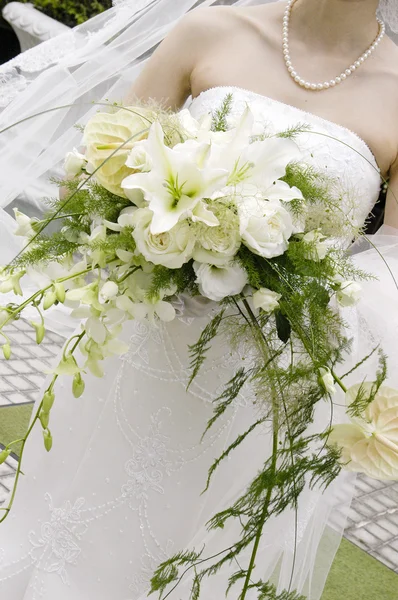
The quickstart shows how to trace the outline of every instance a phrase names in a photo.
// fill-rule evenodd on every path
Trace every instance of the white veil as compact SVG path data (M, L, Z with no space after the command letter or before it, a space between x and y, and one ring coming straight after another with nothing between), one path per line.
M75 127L76 122L84 122L97 108L91 103L107 99L121 100L154 49L182 16L196 6L207 6L220 4L243 5L264 4L278 0L114 0L114 7L83 24L24 53L0 67L0 103L4 108L0 115L0 176L1 186L0 207L5 207L18 197L23 200L27 190L59 165L68 150L80 144L81 134ZM381 0L379 11L398 31L397 0ZM31 119L28 117L49 109L53 111ZM16 127L3 131L17 121L23 122ZM64 105L74 105L68 108L56 108Z

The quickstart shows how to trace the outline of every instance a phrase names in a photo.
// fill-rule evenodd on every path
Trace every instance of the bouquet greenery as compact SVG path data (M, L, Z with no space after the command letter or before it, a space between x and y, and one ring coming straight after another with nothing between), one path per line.
M229 93L218 110L197 122L186 110L173 114L150 105L127 107L113 105L92 117L83 129L83 147L68 154L65 161L66 180L58 182L64 193L50 203L49 213L41 222L16 211L17 233L28 239L25 248L1 273L0 292L22 294L25 275L37 282L37 292L19 304L10 303L0 311L3 356L9 359L12 349L5 327L31 305L37 312L37 320L31 322L39 345L45 336L45 311L62 302L82 324L67 342L24 439L10 443L0 456L4 462L15 444L22 442L22 453L33 427L42 426L46 450L52 449L50 422L57 378L71 376L74 397L83 395L86 373L102 377L105 358L128 351L118 337L124 322L131 319L168 322L176 318L175 300L178 296L206 298L207 322L197 342L190 347L191 383L200 370L213 339L219 335L250 358L250 365L238 368L215 403L214 413L207 426L207 432L237 397L245 384L251 385L259 418L222 453L209 470L207 488L222 461L264 422L272 423L272 452L241 497L210 520L209 529L222 528L236 518L242 527L237 541L216 557L204 558L203 551L185 550L158 566L151 587L167 597L180 580L181 570L192 572L192 598L199 598L202 580L250 549L250 562L231 577L230 586L241 586L238 599L243 600L251 589L257 589L258 599L299 600L300 596L289 589L278 595L271 583L251 579L265 521L289 508L295 509L304 485L327 487L344 467L391 480L398 477L398 392L385 386L386 360L380 352L380 368L371 382L363 382L347 390L343 382L348 373L336 374L351 350L339 307L352 306L360 299L360 280L368 276L356 269L347 254L332 242L337 237L353 238L360 235L334 198L333 181L304 163L294 139L305 125L270 136L258 131L249 105L238 121L230 116L232 97ZM327 401L332 408L336 386L346 392L347 410L352 422L309 433L317 403ZM11 509L22 467L20 462L15 487L3 519ZM47 224L58 220L60 226L54 234L46 235Z

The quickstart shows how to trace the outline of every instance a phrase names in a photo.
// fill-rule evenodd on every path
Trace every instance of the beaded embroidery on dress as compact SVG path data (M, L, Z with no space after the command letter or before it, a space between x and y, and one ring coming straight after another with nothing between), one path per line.
M109 359L105 379L87 378L85 394L78 400L71 398L69 386L59 388L52 414L53 448L48 456L42 448L41 432L37 429L31 438L20 488L11 516L1 527L0 548L0 597L20 600L145 600L154 567L180 549L206 546L208 556L226 547L235 534L229 527L216 535L207 533L206 520L241 493L267 455L271 441L267 425L244 441L229 461L225 461L209 490L202 495L208 468L234 438L251 424L257 411L250 390L245 387L236 401L201 442L201 437L213 408L212 403L238 363L250 362L250 356L234 356L218 337L200 374L186 392L189 375L187 346L195 341L208 319L209 306L195 312L184 311L184 297L178 300L182 317L155 329L147 324L127 322L123 338L131 343L129 352L121 358ZM343 473L323 495L318 489L306 489L299 500L296 533L294 512L286 512L267 523L261 542L257 569L264 581L274 575L280 590L288 588L294 563L292 586L312 600L319 600L334 551L338 547L353 489L353 474ZM343 186L348 182L353 192L343 209L361 225L377 198L381 180L375 160L366 144L351 131L289 106L240 89L218 87L203 93L189 107L195 118L218 107L228 92L233 92L232 119L240 115L249 101L259 127L280 130L305 122L329 138L309 133L300 134L299 143L309 161L336 177ZM237 568L230 565L203 585L202 596L205 600L216 600L224 593L226 580ZM329 408L323 404L316 413L316 424L320 426L329 420ZM171 600L189 599L189 588L183 583L171 596ZM331 137L355 147L355 153Z

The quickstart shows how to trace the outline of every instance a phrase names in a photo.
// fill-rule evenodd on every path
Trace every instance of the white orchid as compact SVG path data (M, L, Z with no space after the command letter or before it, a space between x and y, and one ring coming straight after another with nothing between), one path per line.
M14 208L14 213L17 226L13 233L14 235L28 238L34 237L35 233L33 226L33 224L38 222L38 220L29 217L20 211L16 208Z
M382 385L378 391L374 399L363 412L360 417L351 417L351 423L335 425L329 437L329 443L338 446L342 452L341 459L346 469L363 473L376 479L398 480L398 390ZM368 398L372 390L373 384L369 382L355 385L348 390L346 396L346 402L348 406L357 398L358 392Z
M5 293L14 292L14 294L23 296L20 280L25 274L25 270L22 270L14 272L8 272L3 269L0 273L0 293Z
M210 152L210 144L200 144L194 141L190 144L180 144L171 149L164 144L164 135L160 122L155 122L151 127L147 143L147 150L153 163L153 167L149 173L136 173L127 177L122 183L123 188L127 194L137 188L142 190L150 208L154 214L151 226L151 234L158 234L170 230L182 217L195 211L196 206L202 199L210 196L226 179L226 170L213 168L207 165Z

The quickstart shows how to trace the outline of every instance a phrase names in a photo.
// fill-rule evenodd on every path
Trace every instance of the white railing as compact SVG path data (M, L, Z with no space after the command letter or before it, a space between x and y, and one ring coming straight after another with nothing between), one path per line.
M4 19L10 23L14 30L19 40L22 52L69 29L67 26L37 10L32 4L26 4L18 2L11 2L5 6L2 12Z

